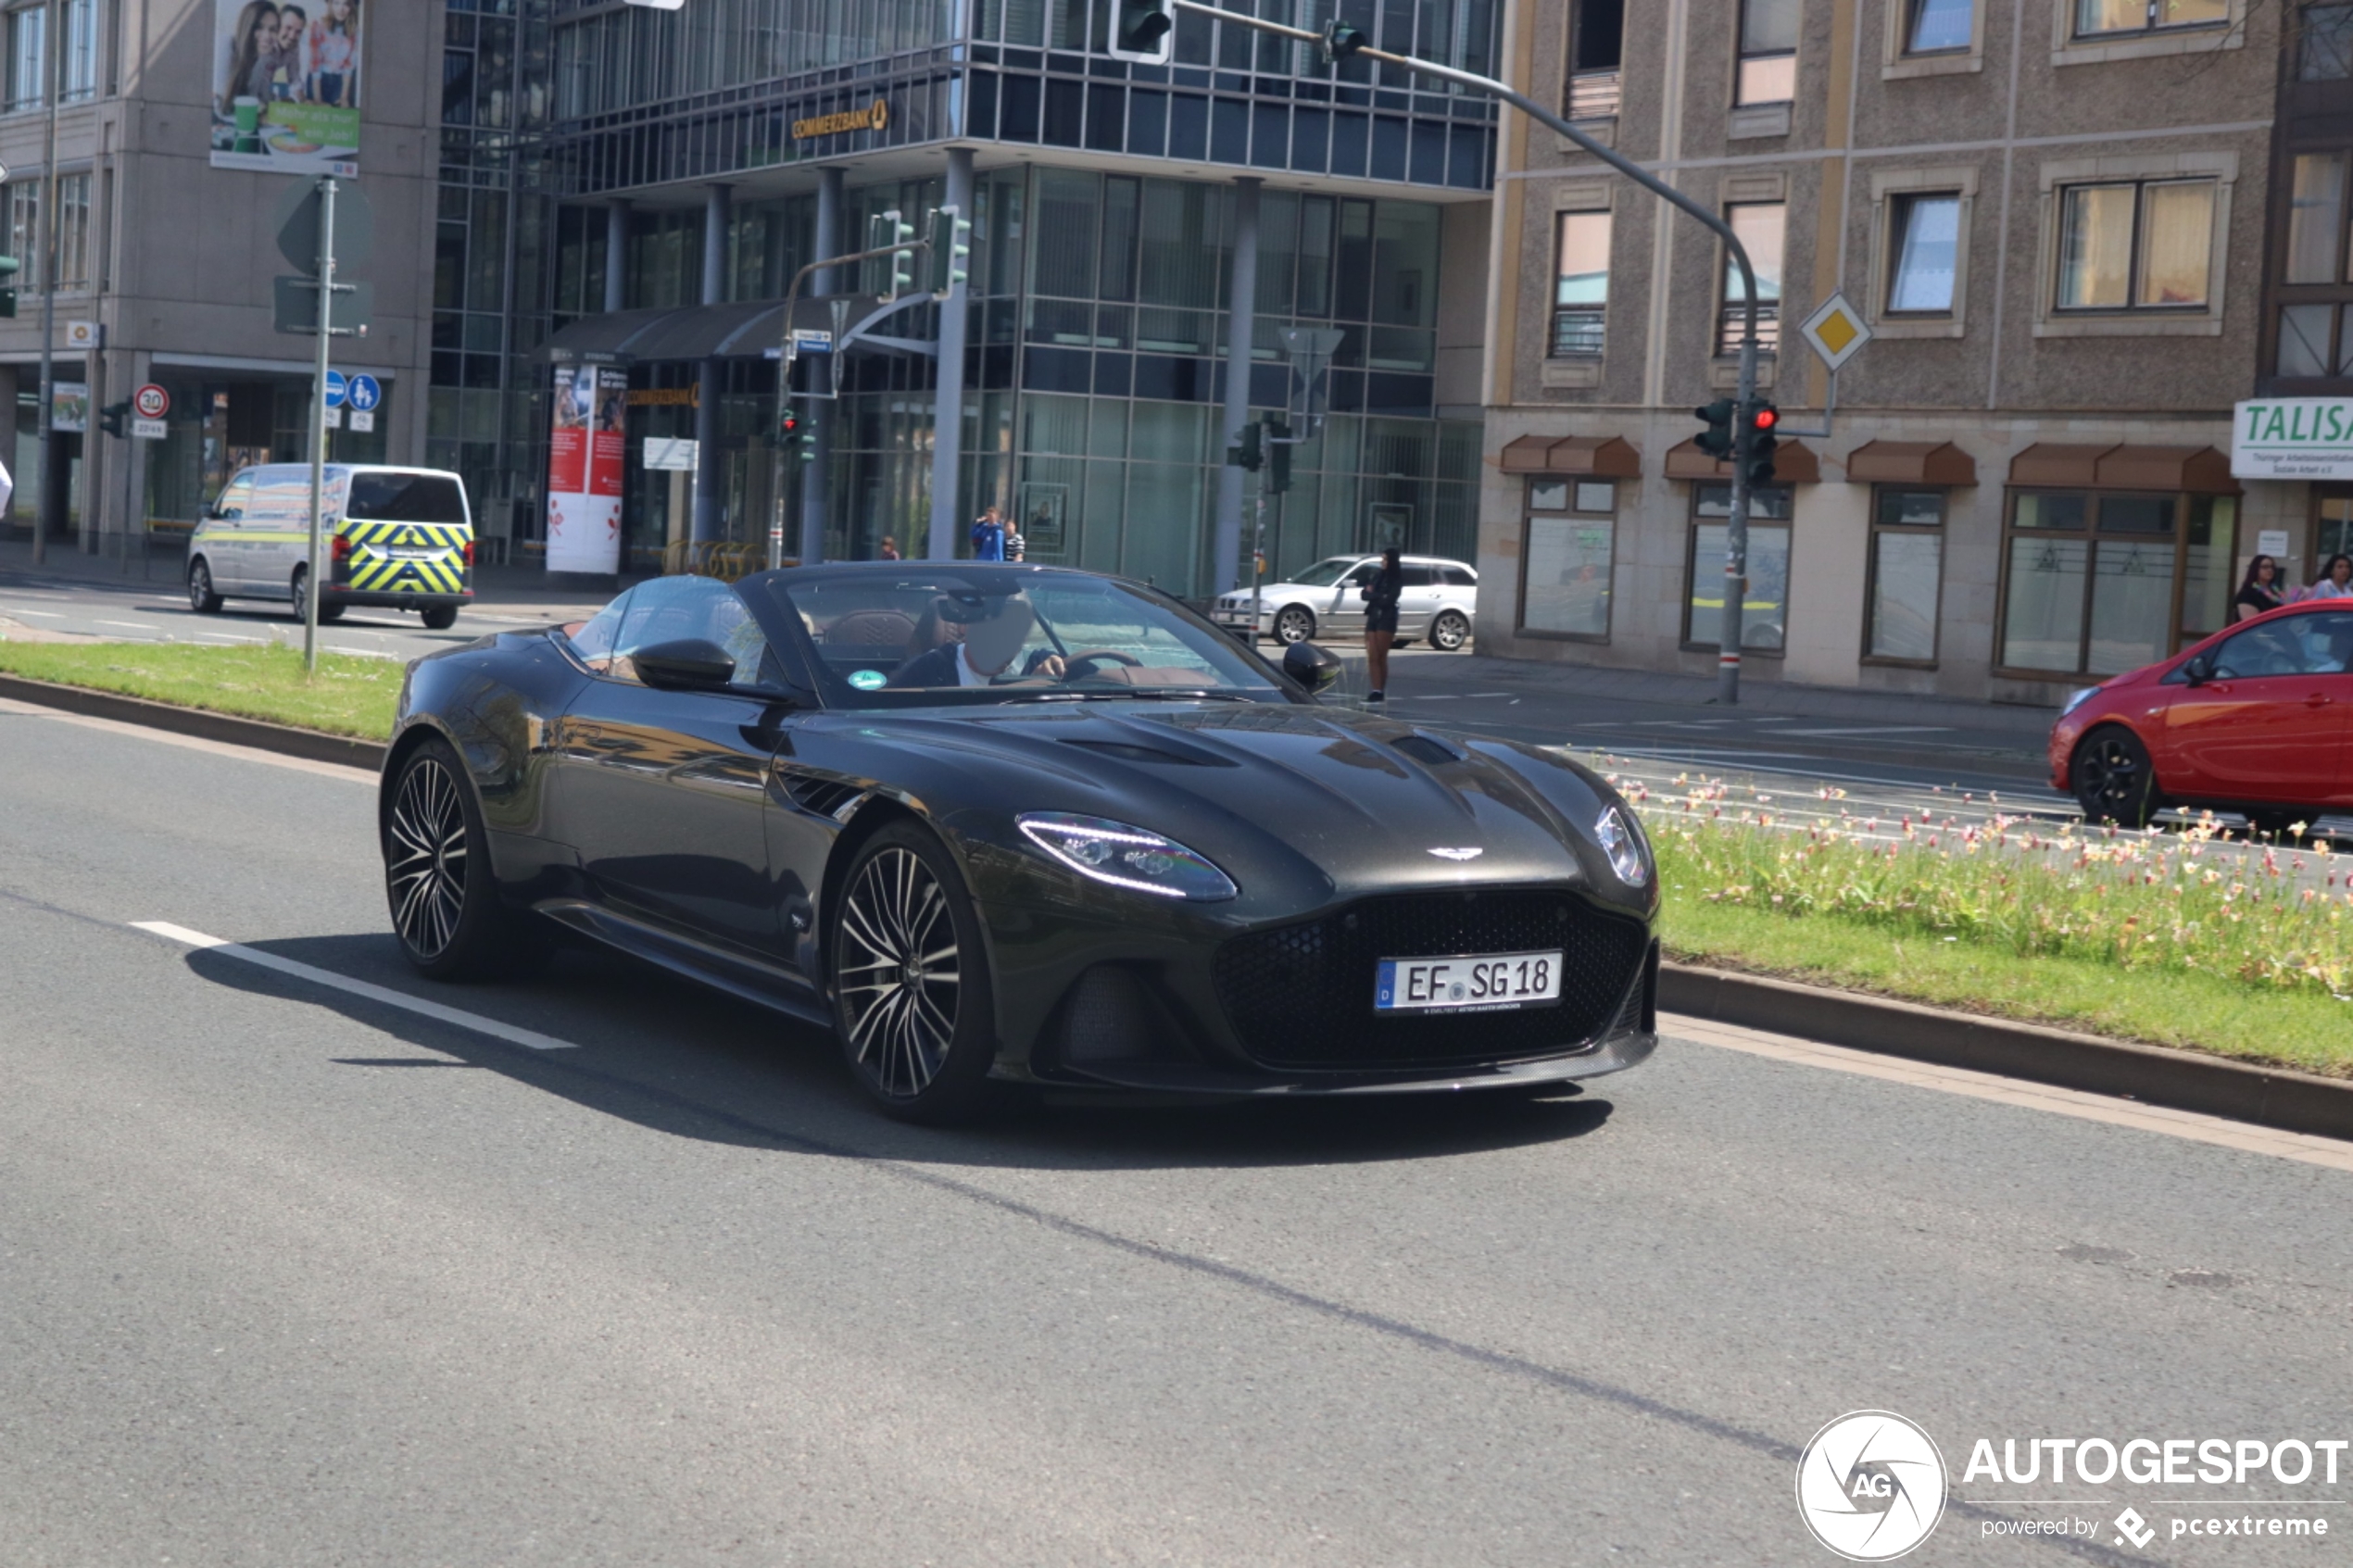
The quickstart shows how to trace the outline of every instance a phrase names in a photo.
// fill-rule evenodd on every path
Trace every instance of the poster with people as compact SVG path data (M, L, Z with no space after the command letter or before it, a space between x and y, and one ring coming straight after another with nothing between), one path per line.
M620 570L622 495L625 455L625 371L579 364L555 368L550 435L546 563L547 571L614 574Z
M213 167L276 171L299 175L357 175L359 141L362 6L370 0L214 0L213 67L211 83L210 160Z

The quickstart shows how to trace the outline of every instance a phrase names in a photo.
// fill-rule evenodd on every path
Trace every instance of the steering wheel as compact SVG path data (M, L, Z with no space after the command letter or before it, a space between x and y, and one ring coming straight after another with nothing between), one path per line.
M1110 649L1094 649L1069 655L1065 659L1063 682L1082 680L1097 673L1100 663L1107 662L1132 668L1140 667L1142 660L1121 651Z

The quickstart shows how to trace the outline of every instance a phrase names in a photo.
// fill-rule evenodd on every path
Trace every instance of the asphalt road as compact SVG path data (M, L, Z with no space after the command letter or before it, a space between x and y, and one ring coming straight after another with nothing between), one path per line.
M0 723L0 1564L567 1563L1824 1564L1792 1501L1794 1456L1825 1421L1863 1407L1897 1410L1939 1436L1960 1498L2109 1498L2159 1519L2158 1493L1960 1484L1972 1436L2339 1436L2353 1399L2353 1157L2284 1157L2069 1109L1677 1038L1644 1068L1571 1098L1165 1110L1038 1107L957 1134L900 1128L861 1107L824 1037L630 965L570 955L529 985L434 989L405 973L385 928L366 778L8 709ZM1984 1539L1985 1522L2053 1511L1956 1506L1909 1562L2341 1562L2336 1541L2152 1542L2146 1558L2108 1544ZM161 921L553 1038L538 1050L135 928ZM2337 1487L2190 1487L2206 1498L2353 1499L2353 1473ZM2345 1502L2289 1510L2353 1528Z

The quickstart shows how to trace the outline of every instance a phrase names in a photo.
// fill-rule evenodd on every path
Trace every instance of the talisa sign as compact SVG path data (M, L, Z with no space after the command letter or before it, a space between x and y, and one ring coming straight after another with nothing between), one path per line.
M2243 479L2353 479L2353 398L2292 397L2245 401L2236 405L2232 450L2232 473Z

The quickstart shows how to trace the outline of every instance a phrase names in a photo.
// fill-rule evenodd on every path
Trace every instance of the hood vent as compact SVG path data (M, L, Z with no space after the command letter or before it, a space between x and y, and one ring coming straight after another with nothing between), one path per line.
M1390 743L1394 749L1427 766L1442 766L1461 762L1464 759L1460 754L1434 739L1419 734L1409 734Z

